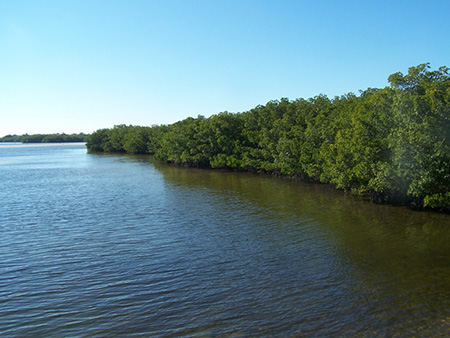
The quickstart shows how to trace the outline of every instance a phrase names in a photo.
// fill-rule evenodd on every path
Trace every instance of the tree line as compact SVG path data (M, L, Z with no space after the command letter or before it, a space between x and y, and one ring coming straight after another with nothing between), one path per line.
M30 135L26 134L22 135L7 135L1 138L0 137L0 142L11 142L32 143L54 143L77 142L86 142L89 136L90 135L82 133L76 134L67 134L61 133L63 134L36 134Z
M395 203L408 204L419 208L426 207L450 211L450 76L448 67L431 70L428 63L409 68L407 75L400 72L388 76L389 86L381 89L369 88L358 95L351 93L332 99L322 95L307 99L289 100L285 98L269 102L242 113L223 112L208 118L200 116L196 118L190 117L169 125L156 125L151 127L119 125L109 129L100 129L91 134L87 141L87 149L92 152L120 152L146 154L153 154L155 158L178 164L190 166L264 172L296 177L310 181L332 184L341 189L349 190L356 194L371 196L373 200L382 203Z

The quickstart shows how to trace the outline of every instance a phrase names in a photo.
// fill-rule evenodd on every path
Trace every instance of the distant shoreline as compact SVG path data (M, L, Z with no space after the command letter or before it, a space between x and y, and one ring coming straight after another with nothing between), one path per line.
M31 143L11 142L0 142L0 147L4 148L11 147L36 147L40 146L41 147L50 147L55 146L53 147L60 146L72 146L81 145L85 146L86 142L64 142L56 143L58 142L41 143Z
M63 133L61 134L36 134L30 135L26 134L22 135L7 135L1 138L0 137L0 142L7 142L11 143L11 142L28 144L29 143L67 143L82 142L86 142L90 135L85 133L73 134L67 134Z

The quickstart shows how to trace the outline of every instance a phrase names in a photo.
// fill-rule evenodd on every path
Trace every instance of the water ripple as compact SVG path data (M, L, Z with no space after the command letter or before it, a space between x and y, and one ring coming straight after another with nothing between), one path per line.
M83 147L2 147L0 197L0 335L7 337L34 336L106 337L117 336L144 337L226 337L309 336L332 337L409 336L440 337L450 332L449 243L448 218L427 215L422 222L417 214L406 223L404 213L399 222L383 214L345 198L318 191L312 186L295 186L292 182L236 173L201 171L170 167L156 167L144 157L87 155ZM408 231L402 231L400 224L408 224ZM426 223L435 218L433 228Z

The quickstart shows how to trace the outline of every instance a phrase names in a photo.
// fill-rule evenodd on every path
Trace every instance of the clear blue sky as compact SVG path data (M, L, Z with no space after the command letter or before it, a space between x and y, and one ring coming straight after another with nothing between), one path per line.
M406 73L409 67L429 61L434 69L444 65L450 66L450 0L373 1L267 0L172 0L146 1L132 0L112 1L87 0L41 1L0 0L0 137L7 134L62 133L92 132L97 129L124 123L136 125L169 124L190 116L209 116L223 111L242 112L269 101L286 97L291 99L312 97L321 93L332 97L373 87L386 87L388 75L398 71Z

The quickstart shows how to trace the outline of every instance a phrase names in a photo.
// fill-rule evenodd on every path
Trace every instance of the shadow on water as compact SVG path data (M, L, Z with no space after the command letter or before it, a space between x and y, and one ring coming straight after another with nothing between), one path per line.
M257 206L265 215L278 220L278 231L283 231L283 220L298 219L298 224L289 223L290 227L300 226L304 220L314 224L314 231L325 233L334 247L336 257L344 274L352 280L354 291L366 306L363 311L364 315L369 316L384 328L375 328L371 331L380 334L398 335L405 334L425 336L443 336L450 332L450 215L411 210L407 208L373 204L364 199L336 190L331 186L304 183L298 181L265 175L176 167L153 161L154 166L164 175L164 179L174 185L196 189L206 189L220 195L232 194ZM389 326L395 327L389 332Z
M160 162L146 156L111 155L116 161L146 163L160 173L165 185L164 194L166 206L177 221L171 223L180 243L189 243L189 247L179 249L184 257L201 257L189 261L192 280L183 275L192 292L200 279L204 283L197 296L204 300L207 313L200 315L194 306L191 331L174 332L174 336L204 335L213 336L228 332L237 336L276 335L284 331L288 336L407 337L443 337L450 333L450 215L413 211L407 208L373 204L365 200L324 185L310 184L268 175L178 167ZM251 330L241 321L252 323ZM205 285L211 289L203 295Z

